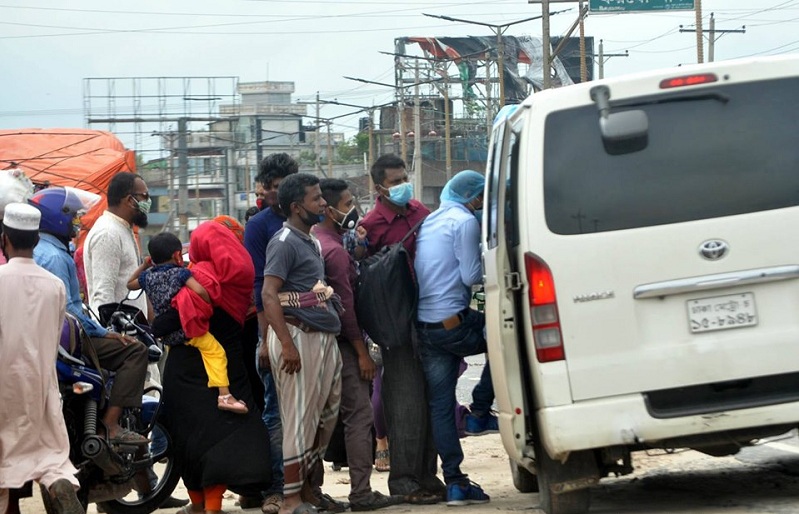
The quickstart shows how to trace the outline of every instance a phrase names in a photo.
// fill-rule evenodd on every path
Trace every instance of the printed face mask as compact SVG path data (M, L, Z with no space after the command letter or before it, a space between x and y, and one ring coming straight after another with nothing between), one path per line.
M404 182L404 183L388 188L389 196L389 200L396 205L403 207L407 205L413 195L413 185L409 182Z

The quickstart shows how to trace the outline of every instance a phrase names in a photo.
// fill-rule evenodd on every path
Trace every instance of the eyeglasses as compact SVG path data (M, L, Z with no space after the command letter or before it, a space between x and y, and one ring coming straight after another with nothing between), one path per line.
M131 197L132 195L135 199L137 196L141 196L145 199L143 200L149 200L150 198L150 196L148 192L143 192L145 193L131 193Z

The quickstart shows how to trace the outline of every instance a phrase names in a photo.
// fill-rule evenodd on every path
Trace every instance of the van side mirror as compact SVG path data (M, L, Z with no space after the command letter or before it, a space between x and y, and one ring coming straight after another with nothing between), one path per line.
M619 155L636 152L644 149L648 144L648 116L644 110L633 110L611 113L609 102L610 94L609 88L605 85L592 87L590 91L591 98L598 107L600 117L599 122L601 135L606 152L611 155Z

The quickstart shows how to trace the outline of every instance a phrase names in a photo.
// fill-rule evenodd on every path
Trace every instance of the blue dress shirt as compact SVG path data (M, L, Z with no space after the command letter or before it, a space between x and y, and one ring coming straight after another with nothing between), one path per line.
M97 322L86 315L83 310L83 306L80 296L76 265L66 246L56 237L50 234L40 233L40 241L34 249L34 260L40 266L58 277L64 282L67 296L66 310L78 319L89 337L105 337L108 331Z
M414 266L419 286L418 321L432 323L439 322L456 314L470 305L471 299L471 286L482 282L482 274L480 252L480 225L477 219L465 205L456 202L444 201L437 210L428 216L422 225L417 239Z

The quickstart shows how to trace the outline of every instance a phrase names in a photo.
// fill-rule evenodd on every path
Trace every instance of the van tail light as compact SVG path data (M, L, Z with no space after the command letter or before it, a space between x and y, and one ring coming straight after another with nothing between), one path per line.
M698 74L675 77L662 80L659 85L661 89L667 89L718 82L718 77L712 73L701 73L703 74Z
M531 316L534 342L538 361L542 363L556 361L565 359L561 327L558 313L554 281L551 271L547 265L537 257L530 253L526 253L524 259L529 288L528 297Z

